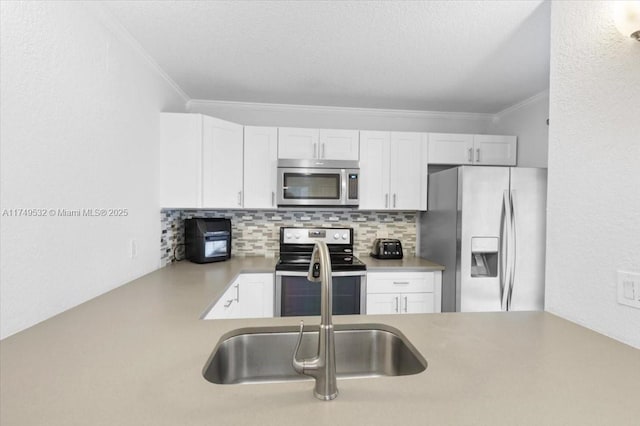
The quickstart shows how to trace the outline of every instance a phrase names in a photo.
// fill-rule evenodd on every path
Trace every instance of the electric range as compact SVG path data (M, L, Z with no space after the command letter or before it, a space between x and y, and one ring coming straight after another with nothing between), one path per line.
M353 228L293 227L281 227L280 232L280 257L276 265L275 300L275 316L320 315L320 286L316 283L306 280L315 241L324 241L329 249L332 267L333 299L333 311L334 315L364 313L366 294L366 265L353 254Z

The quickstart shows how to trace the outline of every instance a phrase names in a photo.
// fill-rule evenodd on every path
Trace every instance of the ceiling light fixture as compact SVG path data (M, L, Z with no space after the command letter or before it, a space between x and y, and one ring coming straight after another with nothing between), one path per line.
M614 8L614 22L619 31L626 37L630 37L640 41L640 1L616 1Z

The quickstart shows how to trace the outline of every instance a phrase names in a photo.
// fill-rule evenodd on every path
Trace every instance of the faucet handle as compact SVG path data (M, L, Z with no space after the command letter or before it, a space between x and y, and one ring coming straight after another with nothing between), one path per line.
M292 360L292 364L294 369L297 373L302 374L304 370L304 360L299 360L297 357L303 336L304 321L300 320L299 334L296 346L294 350Z

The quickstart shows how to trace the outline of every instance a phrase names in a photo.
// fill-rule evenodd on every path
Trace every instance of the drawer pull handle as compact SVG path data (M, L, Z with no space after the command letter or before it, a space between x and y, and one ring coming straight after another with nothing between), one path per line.
M392 282L396 285L406 285L411 283L408 281L394 281Z

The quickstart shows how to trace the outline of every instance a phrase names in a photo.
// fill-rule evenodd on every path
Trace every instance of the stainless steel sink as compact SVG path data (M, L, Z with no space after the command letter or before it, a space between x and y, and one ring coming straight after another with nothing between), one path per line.
M297 374L292 367L292 358L299 330L295 327L264 327L262 328L247 328L235 330L222 337L204 367L203 374L206 380L216 384L234 384L314 380L307 376ZM338 378L396 376L416 374L427 369L427 362L410 342L396 329L385 325L375 324L359 324L355 325L335 325L336 370ZM318 331L317 327L306 327L300 350L299 355L306 358L314 356L317 350Z

